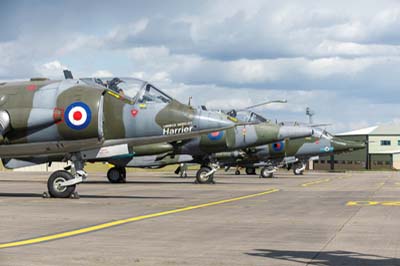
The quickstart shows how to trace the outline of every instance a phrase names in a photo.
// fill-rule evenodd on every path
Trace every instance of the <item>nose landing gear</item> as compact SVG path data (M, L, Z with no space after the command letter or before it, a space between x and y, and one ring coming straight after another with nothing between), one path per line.
M107 177L110 183L126 183L126 169L123 167L112 167L114 168L110 168L107 173Z
M275 167L271 166L265 166L267 167L263 167L260 172L260 178L272 178L274 176L274 172L276 172L276 171Z
M80 198L76 190L76 185L83 182L87 177L87 173L83 170L84 166L84 162L80 158L79 154L75 154L71 156L72 164L71 166L66 168L71 170L71 173L66 170L59 170L52 173L49 178L47 184L48 192L44 192L42 197L67 198Z
M302 162L299 162L293 165L293 173L296 175L303 175L306 167L306 164Z
M204 165L197 171L196 176L196 183L201 184L213 184L215 183L214 178L214 174L220 167L218 163L211 163L210 166Z

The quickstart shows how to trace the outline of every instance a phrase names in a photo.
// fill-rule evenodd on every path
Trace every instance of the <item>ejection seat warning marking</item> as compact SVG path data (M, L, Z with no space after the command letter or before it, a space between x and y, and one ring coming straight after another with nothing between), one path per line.
M49 241L61 239L63 238L76 236L109 228L125 224L162 216L203 208L237 201L261 196L280 191L274 188L269 190L258 193L248 195L239 197L222 200L208 203L190 206L157 213L127 218L125 219L117 220L100 224L79 229L64 232L40 237L6 243L0 244L0 249L23 246L27 245L36 244Z
M400 201L350 201L346 203L346 206L399 206L400 208Z
M302 187L307 187L309 186L318 184L331 181L331 179L329 178L325 178L327 179L323 179L310 182L301 184Z

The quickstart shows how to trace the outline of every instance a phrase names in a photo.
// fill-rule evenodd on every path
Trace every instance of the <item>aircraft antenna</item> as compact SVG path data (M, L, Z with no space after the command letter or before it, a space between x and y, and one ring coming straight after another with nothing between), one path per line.
M306 109L306 114L309 118L309 124L313 124L313 117L315 114L315 112L308 107Z

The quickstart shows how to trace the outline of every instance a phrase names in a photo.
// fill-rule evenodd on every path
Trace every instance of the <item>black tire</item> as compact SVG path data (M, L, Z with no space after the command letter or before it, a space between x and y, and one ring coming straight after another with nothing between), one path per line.
M120 169L122 176L121 184L122 183L126 183L126 176L127 172L126 174L126 169L127 168L123 167L118 168Z
M204 175L208 173L211 169L210 167L204 166L199 169L196 174L196 179L197 183L202 184L206 184L213 183L214 174L210 175L206 177Z
M51 197L58 198L69 198L75 190L76 186L77 185L73 185L65 187L60 187L59 183L70 180L74 178L73 175L68 172L63 170L59 170L51 174L49 178L47 183L48 191Z
M294 175L303 175L304 171L305 170L301 171L296 171L304 166L303 165L303 164L298 163L293 166L293 171Z
M252 167L246 167L245 171L247 175L255 175L256 173L256 168Z
M297 172L297 170L296 172L297 168L294 168L293 171L294 175L303 175L304 173L304 171Z
M110 183L125 183L126 181L126 172L125 168L113 167L114 168L110 168L107 173L107 177Z
M271 170L271 168L267 167L263 167L260 172L260 178L273 178L274 174L270 172Z
M235 173L235 175L240 175L241 174L239 170L236 170Z

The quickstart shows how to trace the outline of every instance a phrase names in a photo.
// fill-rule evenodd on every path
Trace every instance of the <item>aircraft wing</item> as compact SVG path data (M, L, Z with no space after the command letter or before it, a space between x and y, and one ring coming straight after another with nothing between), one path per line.
M82 151L88 149L92 149L101 146L103 142L98 140L96 137L92 139L62 141L40 142L28 143L4 145L0 145L0 157L5 158L15 158L31 156L40 155L40 156L55 155L63 154L71 152L77 152Z
M98 140L97 138L77 140L62 141L40 142L16 144L12 144L0 145L0 157L5 158L17 158L40 155L40 156L57 155L61 155L67 153L91 151L97 151L102 148L121 145L134 146L157 143L164 142L170 142L189 139L213 132L224 130L234 127L235 125L215 129L201 130L183 134L167 135L154 136L146 137L130 138L107 140Z

